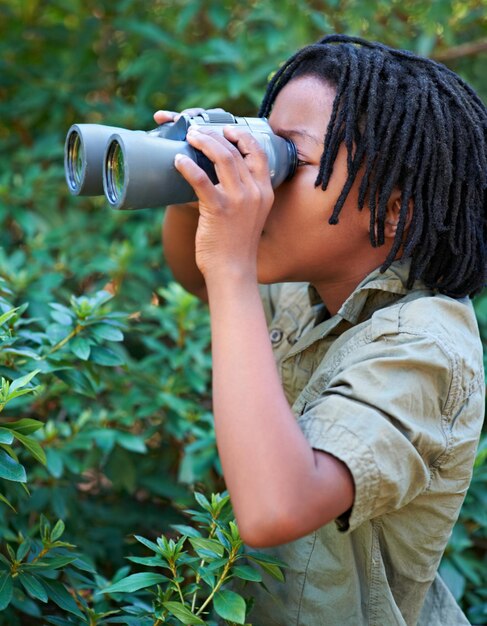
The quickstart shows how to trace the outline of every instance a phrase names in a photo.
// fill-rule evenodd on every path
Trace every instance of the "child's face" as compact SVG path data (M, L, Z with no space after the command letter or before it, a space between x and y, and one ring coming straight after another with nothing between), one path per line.
M360 171L341 211L338 225L329 225L328 221L347 177L346 148L342 145L338 153L331 178L326 191L314 186L318 173L325 134L332 110L335 90L317 78L305 76L294 79L284 87L277 97L269 119L270 125L277 134L291 138L296 145L301 163L292 180L282 184L275 192L275 200L265 225L259 248L258 264L259 280L265 283L287 281L309 281L322 293L321 287L351 281L356 284L371 271L381 264L386 255L387 245L380 248L372 248L369 238L370 210L357 211L358 193L361 176Z

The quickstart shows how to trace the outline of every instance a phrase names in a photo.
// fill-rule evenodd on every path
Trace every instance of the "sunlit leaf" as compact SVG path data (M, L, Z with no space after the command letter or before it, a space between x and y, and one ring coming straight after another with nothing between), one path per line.
M222 618L237 624L245 624L246 606L244 598L235 592L228 590L221 590L215 594L213 604L216 612Z
M206 624L203 620L190 611L191 610L179 602L171 601L163 602L163 606L173 615L181 622L186 625L195 625Z
M118 582L103 589L101 593L129 593L161 583L167 580L167 577L163 575L154 573L137 573L129 576Z
M19 482L26 482L27 480L25 469L21 464L16 461L4 450L0 449L0 477L10 481Z

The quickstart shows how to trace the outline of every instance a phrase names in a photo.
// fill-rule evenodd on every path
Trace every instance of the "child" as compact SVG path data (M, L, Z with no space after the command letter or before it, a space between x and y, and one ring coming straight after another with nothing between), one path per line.
M468 623L435 573L468 487L484 411L482 350L470 297L485 285L485 209L487 181L487 111L472 89L446 67L407 52L343 35L332 35L298 52L278 70L269 85L259 114L267 116L275 133L293 140L299 153L298 172L273 193L266 158L251 134L228 127L223 137L205 129L190 131L188 141L214 161L220 184L214 185L190 158L176 157L176 167L199 196L197 206L168 206L163 235L166 258L180 283L209 302L211 317L215 428L224 473L243 540L252 546L268 549L288 564L285 585L266 581L273 595L262 591L249 618L255 626L386 626L423 624L433 626ZM161 124L175 115L159 111L154 118Z

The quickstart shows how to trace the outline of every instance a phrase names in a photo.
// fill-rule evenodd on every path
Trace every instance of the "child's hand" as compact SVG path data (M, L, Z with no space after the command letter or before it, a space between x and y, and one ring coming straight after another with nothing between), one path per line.
M200 107L195 107L191 108L185 109L183 111L179 112L164 110L159 110L154 113L153 117L156 123L160 125L172 122L177 122L181 115L186 114L192 116L198 115L206 111L215 112L223 112L223 109L219 108L211 109L204 109ZM193 210L198 209L198 202L189 202L178 205L171 205L178 207L178 210L186 210L186 208ZM197 218L197 212L194 217Z
M159 110L153 114L154 120L159 124L164 124L170 122L176 122L182 114L186 114L192 116L196 116L206 111L213 112L223 112L223 109L219 108L209 109L204 109L200 107L195 107L191 108L185 109L180 113L166 110Z
M200 216L196 238L196 262L206 281L208 288L213 280L218 283L221 276L225 280L229 274L240 277L249 275L256 279L257 251L264 224L274 200L274 195L270 179L267 156L254 137L248 132L240 128L225 127L223 136L208 128L201 127L197 128L191 127L188 133L187 140L193 147L201 151L214 163L219 183L214 185L203 170L190 159L181 155L176 157L175 166L193 188L198 196Z

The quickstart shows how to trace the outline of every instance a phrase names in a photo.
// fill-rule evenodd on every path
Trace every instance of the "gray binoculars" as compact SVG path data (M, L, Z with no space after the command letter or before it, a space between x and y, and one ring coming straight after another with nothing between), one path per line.
M265 118L236 117L225 111L206 111L194 116L183 115L175 122L164 124L151 131L136 131L96 124L74 124L69 130L66 138L64 159L66 180L71 193L75 195L105 195L112 208L119 209L141 209L190 202L197 199L193 189L174 167L174 157L179 153L188 156L200 166L214 183L218 181L213 163L200 151L193 148L185 139L190 125L207 126L222 134L225 125L234 125L245 128L254 136L267 155L272 186L275 188L294 174L298 163L296 147L292 141L275 135Z

